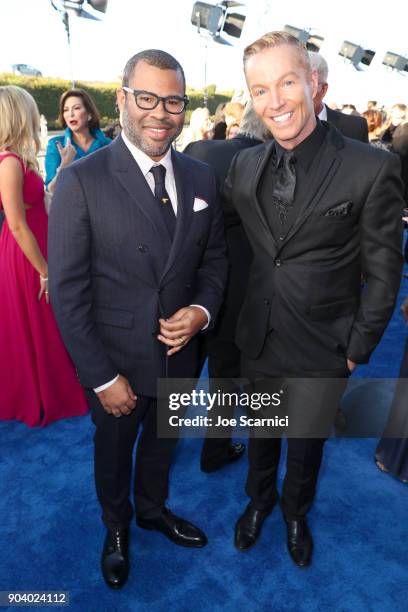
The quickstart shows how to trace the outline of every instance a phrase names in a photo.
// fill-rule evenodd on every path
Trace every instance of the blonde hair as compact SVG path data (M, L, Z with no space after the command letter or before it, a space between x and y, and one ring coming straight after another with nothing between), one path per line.
M208 127L210 115L208 108L203 107L199 107L194 109L191 114L189 127L190 129L192 141L194 141L202 139L205 131L208 131Z
M311 71L311 65L310 60L306 46L295 37L287 32L283 31L273 31L265 34L261 37L245 48L243 57L244 69L249 58L254 55L259 53L266 49L286 45L293 47L297 50L301 64L309 75Z
M225 105L224 110L225 120L228 126L234 123L240 123L245 107L242 103L238 102L230 102Z
M38 162L36 156L40 148L40 117L37 105L33 97L25 90L17 86L0 86L0 149L6 149L16 154L21 157L25 165L38 172L39 168Z

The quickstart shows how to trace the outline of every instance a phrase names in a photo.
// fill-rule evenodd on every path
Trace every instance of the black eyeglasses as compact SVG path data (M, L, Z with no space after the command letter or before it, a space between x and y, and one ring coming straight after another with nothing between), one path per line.
M143 110L152 110L158 106L161 100L163 102L164 108L169 114L181 114L185 109L189 101L187 96L179 97L181 96L167 96L163 97L159 96L154 93L142 90L137 90L126 87L122 87L123 90L134 95L136 105Z

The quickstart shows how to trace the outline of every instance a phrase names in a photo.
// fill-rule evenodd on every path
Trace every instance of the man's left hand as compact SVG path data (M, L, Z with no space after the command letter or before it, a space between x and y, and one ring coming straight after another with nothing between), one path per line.
M188 306L180 309L168 319L159 319L160 327L160 332L158 339L171 348L166 352L169 356L179 351L189 342L191 338L203 328L208 322L206 314L202 309L195 306Z
M347 366L351 373L354 370L357 365L356 363L349 359L347 359Z

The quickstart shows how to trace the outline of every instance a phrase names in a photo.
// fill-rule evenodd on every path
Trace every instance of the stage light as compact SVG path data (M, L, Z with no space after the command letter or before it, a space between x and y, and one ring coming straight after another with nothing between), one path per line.
M408 59L405 57L395 53L391 52L387 52L384 58L382 63L388 67L398 71L404 71L408 72Z
M339 55L350 61L353 66L358 70L361 70L360 63L368 66L371 64L372 60L375 55L375 51L364 49L360 46L354 43L344 40L339 52Z
M243 6L241 3L230 0L225 0L217 5L213 5L203 2L195 2L193 6L191 18L191 22L197 29L199 34L202 29L207 30L215 42L230 45L228 41L222 38L220 34L224 33L236 38L240 38L246 17L240 13L231 12L232 9L238 6Z
M196 26L199 30L203 29L208 31L214 36L222 25L222 20L224 13L222 8L202 2L196 2L193 7L191 19L191 23Z
M99 16L89 12L88 13L89 9L101 13L105 13L107 9L108 0L62 0L63 9L72 13L78 17L91 19L96 20L100 20Z
M106 13L108 2L108 0L88 0L88 2L93 9L100 12L105 13Z
M305 45L307 49L314 52L318 52L325 38L315 34L311 34L310 31L302 29L289 25L285 25L284 30L292 35Z

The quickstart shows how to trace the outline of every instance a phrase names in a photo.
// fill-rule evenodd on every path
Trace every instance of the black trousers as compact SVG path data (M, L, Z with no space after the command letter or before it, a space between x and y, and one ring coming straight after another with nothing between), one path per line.
M168 478L173 452L178 439L157 438L157 404L155 399L139 396L135 408L130 415L117 418L106 413L94 393L90 403L92 419L96 427L94 438L94 471L97 496L101 505L103 522L110 529L122 529L128 527L133 514L133 508L130 500L133 462L133 450L138 436L135 461L133 496L136 515L148 518L153 518L161 513L168 495Z
M324 446L326 439L319 430L319 437L291 437L287 437L287 457L286 470L280 503L284 515L287 520L303 518L311 508L315 495ZM255 437L251 431L248 451L249 467L245 490L253 505L259 510L270 511L278 501L277 478L282 442L280 437ZM308 372L307 376L311 379L315 378L320 385L306 385L306 390L299 373L299 386L292 375L278 371L271 376L279 377L281 382L287 377L292 379L291 383L295 390L288 401L296 404L293 414L309 410L315 399L320 404L315 411L311 410L311 428L323 418L326 423L324 430L329 429L334 421L339 402L347 384L348 371L316 372ZM251 366L250 361L243 359L243 375L251 381L267 379L265 373L256 372ZM321 408L326 400L328 405L323 416ZM291 406L289 405L287 414L291 414ZM315 388L319 396L315 398ZM307 425L307 418L302 425ZM339 379L331 383L332 379ZM303 397L305 405L302 407Z
M210 392L215 392L219 390L225 392L236 390L233 379L240 378L241 374L241 353L234 342L217 337L210 332L202 337L200 346L201 364L201 370L205 360L208 355L208 371L210 382ZM214 430L210 428L207 433L203 443L201 455L201 466L210 468L227 459L231 442L232 428L225 427L222 431L222 438L219 432L216 438L211 435ZM229 420L234 417L235 406L224 406L217 413ZM216 384L211 383L211 379L222 379L225 383L220 387Z

